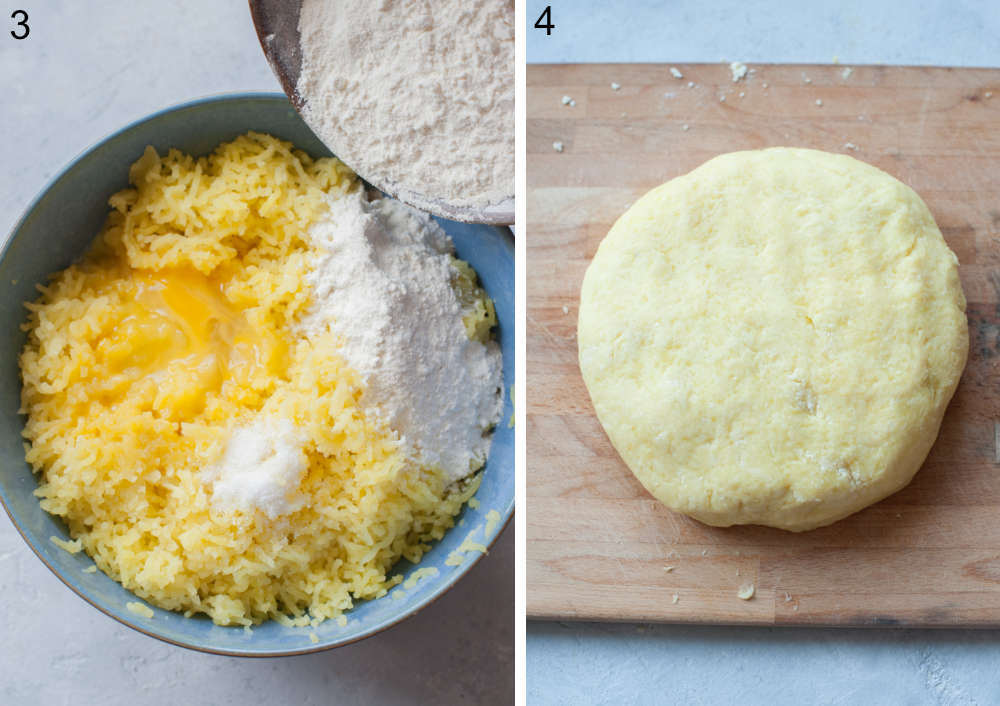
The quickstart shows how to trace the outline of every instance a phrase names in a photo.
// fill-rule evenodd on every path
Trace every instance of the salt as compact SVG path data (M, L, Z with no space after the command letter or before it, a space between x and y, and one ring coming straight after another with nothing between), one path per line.
M258 508L272 519L299 509L305 501L297 489L309 464L303 449L305 439L290 420L259 418L250 424L233 430L220 461L202 470L203 477L212 487L212 504L225 511L240 510L248 512Z

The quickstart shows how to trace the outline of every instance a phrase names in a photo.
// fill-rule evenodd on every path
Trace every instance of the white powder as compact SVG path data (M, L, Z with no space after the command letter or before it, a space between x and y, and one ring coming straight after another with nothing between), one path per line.
M297 91L305 103L304 116L311 127L339 158L366 179L422 209L434 211L436 198L454 205L480 208L512 198L514 191L514 55L513 2L507 0L303 0L299 22L302 65Z
M502 375L500 347L468 339L462 320L462 307L450 283L456 272L451 263L452 241L431 217L387 198L368 203L360 190L330 201L329 212L312 226L308 236L325 251L306 278L314 293L314 305L301 320L306 336L315 336L330 328L343 340L342 354L348 364L362 376L365 388L361 401L363 409L400 434L405 450L422 464L442 468L451 481L469 475L471 467L481 465L490 451L491 435L483 433L498 422L502 411Z
M729 64L730 69L733 82L737 82L742 79L747 75L748 69L745 63L737 61Z
M249 425L234 430L220 461L202 470L203 479L212 486L212 504L222 509L249 511L257 507L272 519L298 509L305 501L297 489L307 468L308 461L303 451L304 440L290 420L259 418Z

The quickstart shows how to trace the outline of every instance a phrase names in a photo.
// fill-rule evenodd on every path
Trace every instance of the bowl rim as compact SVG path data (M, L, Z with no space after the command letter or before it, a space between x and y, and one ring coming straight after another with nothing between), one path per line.
M405 612L349 638L295 649L256 651L214 648L186 641L173 639L146 628L104 607L69 582L58 569L49 563L19 524L7 503L4 488L0 485L0 503L14 528L38 559L65 585L92 607L123 625L162 642L202 653L234 657L259 658L287 657L317 653L353 644L383 632L416 615L450 591L490 550L509 525L515 510L515 494L512 494L492 537L486 539L487 552L476 552L460 566L448 574L448 582L421 599ZM222 103L234 100L260 99L283 103L295 109L287 94L274 91L241 91L215 93L171 105L130 121L124 126L91 143L59 168L43 185L25 208L8 233L0 251L0 262L6 257L15 237L43 198L73 167L109 142L147 122L174 112L212 103ZM505 250L509 249L514 260L514 240L510 227L482 224L500 232ZM516 448L514 462L516 475Z

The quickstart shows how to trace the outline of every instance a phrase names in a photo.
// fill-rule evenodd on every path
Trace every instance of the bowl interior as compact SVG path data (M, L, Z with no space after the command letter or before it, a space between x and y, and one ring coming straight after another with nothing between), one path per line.
M513 241L508 229L439 220L454 241L458 256L472 263L496 306L506 391L503 420L495 432L491 452L477 497L481 503L477 509L464 508L458 525L421 560L420 567L437 567L438 575L421 579L414 587L357 605L348 615L345 627L329 620L315 628L288 628L271 621L251 630L219 627L203 616L190 618L151 606L154 616L146 619L129 611L125 604L138 599L104 574L82 572L94 563L82 552L73 556L55 545L50 537L69 538L64 524L41 510L33 493L38 484L24 458L18 358L26 337L20 326L25 320L24 302L36 298L35 286L79 257L104 223L109 195L127 186L128 168L150 144L162 153L172 147L199 156L250 130L265 132L289 141L316 158L330 154L297 114L284 95L274 94L244 94L202 100L158 113L120 131L80 156L43 191L14 230L0 259L0 282L7 293L0 302L0 326L9 333L0 346L0 495L14 524L41 559L71 588L105 613L148 634L188 647L247 656L307 652L351 642L383 629L413 613L450 587L481 555L467 552L456 567L444 562L471 531L474 541L490 545L513 512L514 462L513 431L505 421L513 414L509 391L514 379L514 278ZM397 565L395 572L407 577L414 567L404 560ZM495 509L503 520L487 524L486 514ZM311 631L320 639L312 643Z

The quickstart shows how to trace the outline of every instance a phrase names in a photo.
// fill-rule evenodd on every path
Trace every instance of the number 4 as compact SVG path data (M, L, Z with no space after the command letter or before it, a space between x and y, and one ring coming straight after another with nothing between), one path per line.
M551 35L552 30L556 26L552 24L551 13L551 5L547 5L534 24L534 28L545 29L547 35Z

